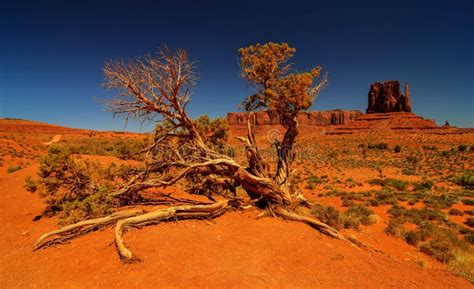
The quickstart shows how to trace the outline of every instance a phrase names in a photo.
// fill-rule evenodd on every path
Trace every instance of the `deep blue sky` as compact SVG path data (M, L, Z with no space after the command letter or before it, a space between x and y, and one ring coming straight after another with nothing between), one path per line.
M0 10L0 117L14 117L41 121L74 127L108 130L120 130L124 128L122 119L113 119L93 98L107 96L100 86L102 79L101 67L108 58L127 58L155 51L160 44L187 49L193 59L198 60L198 70L201 77L189 108L192 118L205 113L215 117L237 110L237 105L249 92L246 83L238 77L237 48L260 42L287 42L298 49L294 60L299 68L308 68L319 64L329 72L330 86L319 95L312 108L317 110L336 109L357 109L365 111L369 86L371 82L393 79L410 82L414 112L428 118L435 118L440 125L447 119L451 124L466 127L474 127L474 1L299 1L220 1L95 1L42 1L2 3ZM139 125L132 123L125 130L140 130Z

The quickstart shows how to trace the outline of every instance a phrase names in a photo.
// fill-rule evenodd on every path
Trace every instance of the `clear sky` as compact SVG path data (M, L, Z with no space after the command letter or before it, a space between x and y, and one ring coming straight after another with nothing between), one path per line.
M330 84L319 96L313 106L315 110L337 109L358 109L365 112L369 87L372 82L392 79L409 82L414 112L443 124L446 119L452 124L463 127L474 127L474 5L472 0L443 1L242 1L38 1L3 1L0 10L0 117L13 117L47 122L73 127L107 130L123 130L124 122L120 119L113 119L94 99L108 95L100 86L102 79L101 67L105 60L112 58L128 58L155 51L162 43L174 48L185 48L198 63L199 81L189 108L192 118L206 113L215 118L237 110L237 106L249 92L247 85L238 75L237 49L251 44L269 42L287 42L298 50L294 61L302 69L321 64L329 74ZM125 130L140 131L140 125L132 123Z

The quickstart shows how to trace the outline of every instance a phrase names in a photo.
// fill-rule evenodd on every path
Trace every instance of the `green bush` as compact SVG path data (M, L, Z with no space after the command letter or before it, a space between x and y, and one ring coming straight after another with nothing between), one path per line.
M468 243L472 245L474 245L474 233L472 234L468 234L464 236L464 240Z
M394 148L394 152L396 153L400 153L401 151L401 146L400 145L396 145Z
M7 168L7 173L12 173L20 170L23 168L19 165L15 165L17 166L14 166Z
M467 171L456 175L453 179L453 181L457 184L461 186L463 186L469 189L470 189L474 188L474 173L471 171Z
M465 205L474 206L474 200L472 199L462 199L461 202Z
M37 189L36 183L35 182L32 178L32 177L28 175L28 176L25 177L25 182L24 186L27 191L32 193L36 191Z
M413 182L412 184L415 190L420 191L424 191L431 190L434 184L433 181L430 180L425 177L424 176L420 182Z
M368 149L377 149L384 150L388 149L388 144L386 143L378 143L376 144L370 144L368 145Z
M469 226L470 227L474 227L474 218L469 218L471 217L467 218L465 222L463 223Z
M356 204L351 204L348 210L341 215L341 221L345 229L346 228L351 228L358 229L360 224L369 225L373 223L374 219L369 217L374 215L373 211L366 207L362 205Z
M86 161L82 162L75 161L72 157L72 152L69 148L57 146L53 146L49 148L48 153L41 158L39 170L40 184L41 189L40 196L46 199L48 205L44 213L47 215L58 215L61 223L64 224L72 223L89 218L94 218L101 217L110 213L115 206L118 205L117 201L109 196L109 192L111 185L105 180L113 180L116 176L118 179L123 172L122 168L118 167L114 164L104 170L97 162ZM98 178L94 180L94 175Z
M462 152L467 150L468 148L468 146L464 144L462 144L458 146L458 151Z
M444 263L448 263L450 261L454 259L454 254L452 246L450 243L444 240L435 239L435 240L430 241L429 243L423 244L420 246L420 251L435 258L436 259Z
M451 208L448 212L449 215L453 215L462 216L463 214L463 212L458 209L454 208Z
M341 226L340 214L338 210L331 206L324 206L316 204L312 209L311 212L317 219L331 226L336 228L340 228Z

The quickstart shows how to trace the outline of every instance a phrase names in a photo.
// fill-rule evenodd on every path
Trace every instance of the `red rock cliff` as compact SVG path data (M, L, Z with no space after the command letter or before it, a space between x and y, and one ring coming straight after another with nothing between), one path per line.
M376 82L371 85L370 90L368 94L368 106L366 112L369 113L379 113L402 112L411 112L411 101L410 99L408 83L405 84L405 96L401 94L399 81L389 80L391 81L380 82Z
M328 126L329 125L344 125L353 122L359 116L363 114L357 110L331 110L329 111L309 111L301 112L298 116L298 121L300 125ZM278 114L272 111L259 111L255 113L256 115L256 121L257 125L276 125L280 124L279 118ZM227 114L227 118L229 125L246 125L248 120L248 112L232 112Z

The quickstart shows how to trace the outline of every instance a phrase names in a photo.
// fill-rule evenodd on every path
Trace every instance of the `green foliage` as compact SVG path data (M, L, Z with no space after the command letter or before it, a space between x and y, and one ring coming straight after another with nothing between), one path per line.
M97 162L83 161L75 161L72 156L71 148L56 146L49 147L48 153L41 158L40 162L39 173L41 190L40 196L46 199L48 206L44 213L47 215L58 215L61 223L66 224L75 222L89 218L94 218L103 216L110 213L117 204L117 201L109 196L109 190L113 186L110 181L120 177L123 171L113 164L106 168L102 168Z
M36 191L37 189L36 183L35 182L30 175L29 175L25 177L25 182L24 186L27 191L32 193Z
M454 208L451 208L448 212L449 216L450 215L462 216L463 214L463 212L458 209Z
M370 144L366 147L369 149L375 149L384 150L388 149L388 144L386 143L378 143L376 144Z
M202 115L194 121L196 127L203 139L207 145L213 148L223 148L228 140L228 133L229 129L228 124L226 118L222 118L210 119L208 115Z
M315 205L311 212L316 218L325 223L336 228L344 227L344 228L348 229L352 228L358 230L361 224L365 225L369 225L375 222L376 218L373 211L364 206L360 205L351 204L346 212L341 213L336 209L334 207L330 206Z
M474 233L470 233L472 234L468 234L463 237L466 242L472 245L474 245Z
M468 217L464 223L470 227L474 227L474 218L469 217L469 219Z
M474 206L474 200L472 199L462 199L461 202L465 205L467 205Z
M448 263L450 261L454 259L454 252L452 246L448 241L439 239L435 239L426 244L422 244L420 247L420 251L435 258L436 259L444 263Z
M17 166L8 167L7 169L7 173L12 173L20 170L23 168L19 165L15 165Z
M420 191L424 191L431 190L434 184L433 181L432 181L428 179L424 176L421 181L417 182L413 182L412 184L415 190Z
M469 189L474 189L474 175L473 171L466 171L456 175L452 180L457 184L461 186L463 186Z
M463 152L467 150L468 148L468 146L464 144L460 144L458 147L458 151Z
M439 149L437 147L433 145L434 146L424 145L423 144L423 149L426 150L430 150L434 151Z
M378 178L380 179L372 179L368 181L369 184L374 185L379 185L385 187L389 187L394 188L399 191L401 191L405 190L408 184L407 182L397 179L390 178L382 179Z
M311 175L306 178L307 182L307 184L306 188L311 190L315 188L316 184L320 184L323 183L323 179L313 175Z
M324 206L317 204L311 209L311 214L315 216L318 220L327 224L332 227L339 228L341 227L340 214L338 210L331 206Z
M396 145L394 148L394 152L396 153L400 153L401 151L401 146L400 145Z

